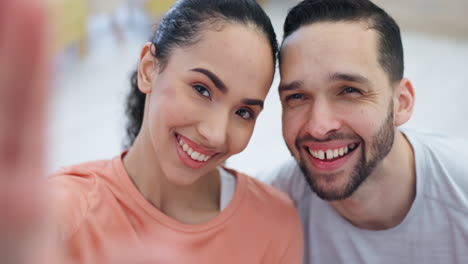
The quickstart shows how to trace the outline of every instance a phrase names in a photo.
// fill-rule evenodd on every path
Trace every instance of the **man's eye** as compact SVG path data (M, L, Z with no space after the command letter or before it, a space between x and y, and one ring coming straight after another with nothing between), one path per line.
M201 85L193 85L193 88L201 95L205 97L211 98L210 93L208 89Z
M236 111L236 114L240 116L242 118L248 120L253 118L253 116L252 112L246 109L240 109Z
M357 89L352 87L345 87L342 92L344 94L359 93L361 92Z
M286 97L286 101L295 100L300 100L304 98L305 97L301 94L293 94L291 95L290 95Z

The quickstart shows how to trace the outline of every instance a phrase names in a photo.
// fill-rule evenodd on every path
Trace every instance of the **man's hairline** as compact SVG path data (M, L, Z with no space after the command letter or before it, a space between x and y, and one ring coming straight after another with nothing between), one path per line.
M384 66L381 62L383 57L381 50L383 43L383 37L380 31L376 29L375 24L375 19L371 16L357 19L340 19L336 20L330 19L326 19L305 23L302 24L297 28L293 31L289 33L287 37L283 38L280 46L278 52L278 68L281 77L281 59L286 41L293 35L305 27L311 26L317 24L332 24L347 23L362 24L367 25L366 29L374 31L377 37L376 49L377 55L377 62L381 69L385 74L388 80L388 84L392 87L399 83L402 79L396 80L392 80L391 73L386 70Z

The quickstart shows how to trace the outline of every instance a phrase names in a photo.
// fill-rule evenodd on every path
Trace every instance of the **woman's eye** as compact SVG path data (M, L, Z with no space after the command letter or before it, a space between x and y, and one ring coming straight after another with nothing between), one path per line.
M242 118L248 120L253 118L253 116L252 112L246 109L240 109L236 111L236 114L240 116Z
M193 88L201 95L205 97L211 98L210 93L208 89L201 85L193 85Z

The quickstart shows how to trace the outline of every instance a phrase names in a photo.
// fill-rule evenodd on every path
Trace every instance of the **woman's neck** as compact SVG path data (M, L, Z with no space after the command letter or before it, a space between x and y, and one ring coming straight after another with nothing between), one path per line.
M218 171L216 169L202 177L192 184L187 186L181 186L175 185L168 181L163 171L159 165L158 160L150 144L144 144L144 139L137 137L134 144L130 149L123 159L123 164L128 174L137 188L144 198L163 213L185 224L197 224L205 222L211 219L219 213L220 189L220 179Z

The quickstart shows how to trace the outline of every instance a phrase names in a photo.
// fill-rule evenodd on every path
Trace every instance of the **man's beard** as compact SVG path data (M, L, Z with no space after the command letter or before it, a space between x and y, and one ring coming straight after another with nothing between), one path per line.
M389 114L385 122L374 136L370 142L370 160L367 162L366 151L365 153L366 146L363 139L359 137L361 143L360 145L362 154L357 164L352 171L346 183L342 186L331 189L327 189L326 186L320 186L319 176L323 182L332 182L338 177L343 177L343 175L335 174L313 174L307 167L306 157L300 154L299 166L304 174L306 180L310 187L321 199L330 201L337 200L342 200L351 196L368 177L373 172L375 168L389 153L393 145L395 133L393 122L393 104L391 104ZM334 139L339 139L346 138L345 136L337 134L331 134L329 138L323 141L330 141ZM297 150L300 150L300 145L301 139L297 139L295 144Z

